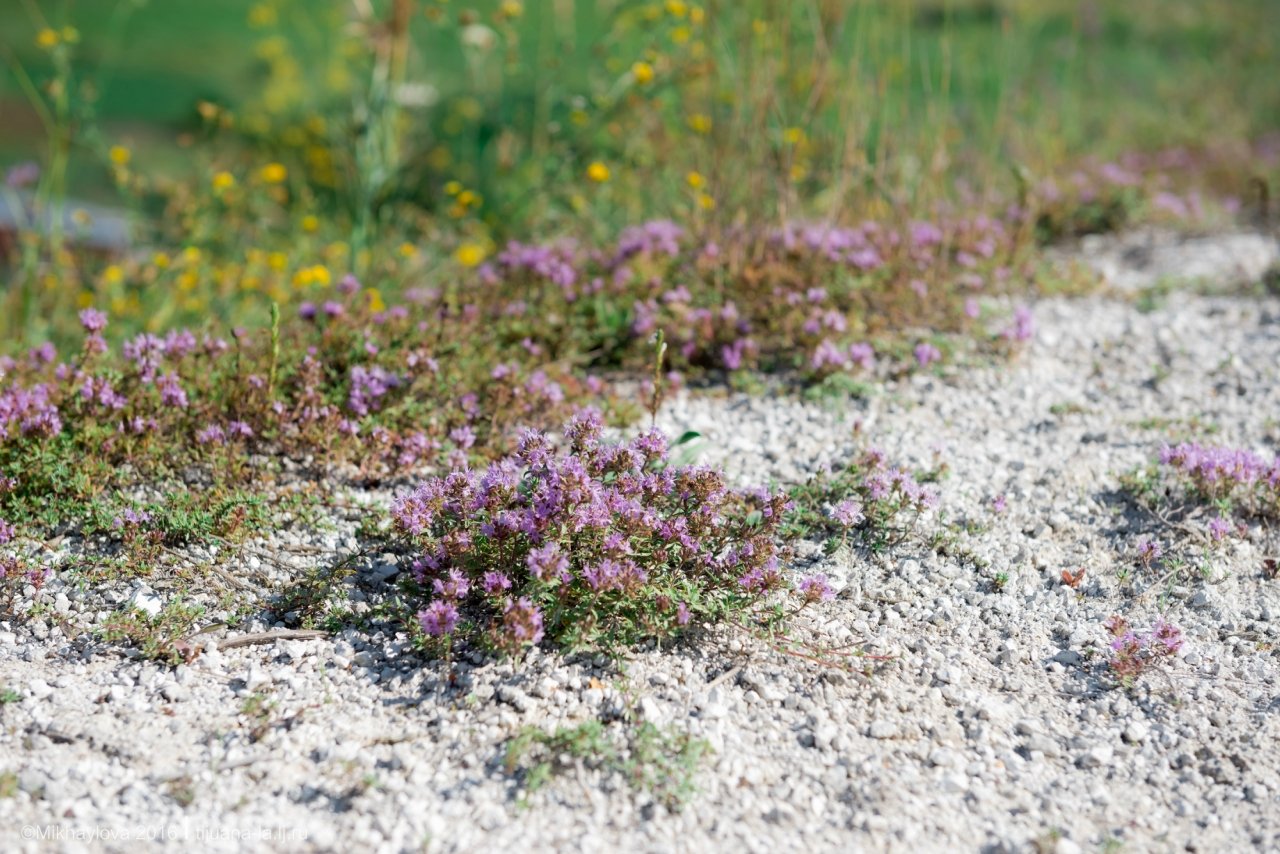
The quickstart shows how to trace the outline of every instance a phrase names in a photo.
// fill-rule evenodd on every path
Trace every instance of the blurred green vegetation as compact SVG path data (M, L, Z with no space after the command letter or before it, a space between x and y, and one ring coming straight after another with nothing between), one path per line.
M0 168L33 158L45 168L36 201L52 209L65 197L114 203L131 212L142 242L174 255L194 247L203 265L181 284L182 303L200 315L246 276L275 299L317 262L366 276L396 291L405 257L419 270L478 264L506 240L572 235L600 241L645 218L668 217L704 232L790 220L904 220L958 207L995 211L1013 202L1034 207L1063 189L1091 198L1081 173L1133 153L1181 149L1180 176L1142 178L1154 188L1243 199L1276 181L1275 158L1259 160L1255 143L1280 129L1280 85L1275 74L1280 25L1273 0L917 0L323 0L0 0ZM178 309L145 310L115 285L171 279L167 265L138 272L73 264L53 246L26 245L19 279L166 320ZM1128 196L1042 217L1040 236L1121 224L1134 206Z

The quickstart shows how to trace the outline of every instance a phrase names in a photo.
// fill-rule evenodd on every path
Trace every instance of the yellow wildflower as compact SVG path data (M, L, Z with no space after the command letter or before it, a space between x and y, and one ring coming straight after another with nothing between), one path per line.
M649 63L642 61L638 61L633 64L631 69L632 75L636 82L641 85L646 85L653 81L655 74L653 67Z
M705 18L705 10L699 6L693 6L690 11L690 21L694 24L701 24Z
M367 291L369 305L369 309L374 312L381 312L386 310L386 304L380 292L377 288L369 288Z
M690 171L686 177L687 184L693 189L697 190L702 189L705 185L705 179L703 175L696 171Z
M609 181L611 174L609 168L603 163L599 161L595 161L590 164L587 169L587 177L592 181L598 183L603 183Z
M80 34L76 28L70 26L66 26L62 28L60 35L61 41L68 44L74 44L79 42L80 38Z
M274 7L266 3L262 3L254 6L250 9L248 16L248 22L251 28L264 28L274 26L277 22L277 14Z
M106 267L103 271L102 280L105 285L112 286L120 284L123 280L123 271L120 266L113 264Z
M413 258L417 253L417 249L411 242L403 242L399 248L399 252L402 257L409 258Z
M162 252L157 252L152 259L152 263L157 269L162 270L166 269L170 266L171 260L169 254Z
M680 26L672 30L671 35L672 42L676 44L684 44L689 41L692 35L690 28L686 26Z
M803 129L799 127L789 127L784 130L783 137L785 142L791 145L797 145L804 141L805 137L805 133Z
M455 258L460 265L470 268L476 266L483 262L487 254L485 247L480 243L469 242L459 246L455 253Z
M279 184L284 182L287 178L288 173L286 167L282 164L273 162L268 164L261 169L260 176L263 181L269 184Z
M667 0L665 5L667 12L673 17L678 18L682 18L688 13L688 5L682 0Z
M470 190L464 190L457 194L457 203L465 207L469 207L478 203L479 197L476 193Z
M451 180L444 185L445 192L451 196L456 196L461 192L463 188L461 183L455 180Z
M313 233L319 229L319 219L314 215L305 215L301 221L301 226L304 231L308 233Z
M285 270L288 265L288 259L286 254L282 252L277 251L269 253L267 257L268 266L272 269L278 272Z
M202 258L202 252L198 247L190 246L184 249L182 254L184 261L190 264L196 264L200 262Z
M54 48L59 44L60 38L58 32L50 28L44 28L38 34L36 40L37 45L43 49L50 50Z
M714 209L716 203L713 197L704 192L698 194L697 200L700 207L705 210L709 210Z
M503 17L510 19L518 18L524 13L523 4L517 0L504 0L500 7L500 12Z
M212 178L211 184L215 192L222 192L231 189L235 184L235 179L233 175L226 171L219 171Z
M710 116L702 113L689 114L687 121L689 127L696 133L704 135L710 133L712 126L712 120Z
M122 167L127 165L131 158L131 153L129 149L120 145L114 145L109 150L109 158L114 165Z

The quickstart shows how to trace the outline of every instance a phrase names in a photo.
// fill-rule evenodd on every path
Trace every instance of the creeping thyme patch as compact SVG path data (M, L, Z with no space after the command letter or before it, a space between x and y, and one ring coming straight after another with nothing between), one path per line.
M422 605L417 617L424 635L446 648L459 642L476 643L513 654L542 640L563 648L612 647L673 635L693 623L720 620L747 613L787 586L780 568L778 530L789 504L785 494L731 491L713 469L669 466L667 441L651 430L624 445L601 442L602 423L597 412L586 410L564 426L567 452L556 452L548 435L529 430L521 438L517 452L480 471L463 468L430 480L395 504L394 524L419 551L407 589Z
M911 535L923 513L938 506L939 496L936 488L926 482L941 477L944 467L919 475L890 464L882 450L868 449L842 465L817 474L791 490L792 505L786 516L784 528L788 535L822 538L830 551L853 539L875 551L893 547Z
M1280 459L1268 459L1246 449L1187 442L1162 448L1155 463L1125 476L1121 483L1137 506L1146 512L1148 518L1140 538L1132 546L1130 555L1133 568L1166 576L1180 574L1184 569L1197 568L1208 574L1214 554L1235 539L1252 535L1264 553L1262 571L1280 548L1277 526L1280 522Z

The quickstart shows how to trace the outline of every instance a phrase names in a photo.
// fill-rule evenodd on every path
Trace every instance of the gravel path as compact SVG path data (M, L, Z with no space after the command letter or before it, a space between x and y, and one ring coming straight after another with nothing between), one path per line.
M1158 585L1141 575L1121 581L1138 535L1139 519L1118 493L1118 475L1152 460L1163 441L1212 430L1212 441L1274 453L1280 440L1280 299L1174 294L1146 313L1124 296L1042 302L1034 344L1011 365L975 365L912 378L840 407L764 397L687 395L669 402L659 419L670 434L693 428L707 436L701 460L723 465L741 482L793 481L852 452L856 431L898 462L921 466L947 461L941 506L950 519L970 522L965 562L910 545L877 560L845 553L805 558L834 577L841 595L806 614L802 632L831 645L860 644L871 674L849 676L726 629L667 650L637 653L620 673L600 661L541 655L522 665L462 662L451 687L442 667L403 653L404 637L355 633L208 650L189 666L165 669L66 639L58 619L0 627L0 682L18 695L0 706L0 769L17 775L0 797L0 848L7 850L127 850L196 845L213 850L662 851L889 850L893 851L1280 850L1280 584L1259 572L1267 544L1243 537L1215 555L1209 573ZM527 798L503 766L505 743L526 724L547 730L592 719L621 732L621 719L647 720L706 740L711 749L692 777L698 791L680 812L625 784L619 776L566 756L552 782ZM1107 643L1104 620L1117 612L1143 626L1162 613L1187 635L1180 657L1127 691L1110 686L1097 656ZM48 593L68 613L95 607L93 595L54 587ZM389 559L363 567L372 586L395 570ZM353 529L349 524L315 542L339 549ZM1134 264L1180 266L1155 249ZM1061 571L1086 570L1078 590L1061 583ZM1238 252L1209 241L1210 250L1238 267ZM1206 260L1199 277L1229 276ZM1276 257L1273 240L1253 246Z

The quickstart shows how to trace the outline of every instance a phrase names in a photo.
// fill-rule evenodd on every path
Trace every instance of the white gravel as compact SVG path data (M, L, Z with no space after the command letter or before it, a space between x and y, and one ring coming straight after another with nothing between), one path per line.
M792 481L851 452L855 429L897 461L926 467L940 454L951 474L941 483L945 513L981 526L963 543L986 567L910 546L884 558L809 558L838 579L842 595L808 614L801 632L831 645L861 644L871 673L851 677L726 630L671 649L636 653L623 672L543 653L522 664L463 662L451 687L442 668L403 652L404 637L357 634L215 650L171 671L66 639L60 617L0 627L0 682L19 696L0 705L0 772L16 774L16 791L0 791L0 848L7 850L134 850L143 839L153 847L252 850L1030 851L1280 850L1280 622L1280 585L1258 572L1264 543L1243 538L1213 558L1211 574L1156 588L1140 575L1127 585L1117 576L1136 537L1135 519L1117 493L1118 475L1152 459L1162 441L1210 426L1214 441L1274 453L1280 440L1280 299L1174 295L1145 315L1131 301L1096 298L1040 303L1037 339L1012 365L970 366L883 387L867 401L826 406L774 398L683 396L668 403L659 420L673 434L692 428L707 436L701 460L721 464L742 482ZM610 775L573 761L525 806L501 763L506 740L527 724L549 730L597 717L615 727L628 715L706 739L713 750L693 778L699 790L683 811L672 812ZM1187 634L1181 657L1128 692L1110 687L1095 652L1105 645L1104 619L1117 612L1141 625L1162 613ZM94 597L53 584L46 594L54 609L74 618ZM348 525L314 540L329 555L350 543ZM264 728L243 707L254 693L271 704ZM1060 583L1060 571L1084 567L1087 578L1076 591ZM371 584L392 574L386 560L365 567ZM161 593L139 586L131 595L149 607ZM997 494L1008 496L1007 512L990 507ZM270 576L261 561L243 571Z

